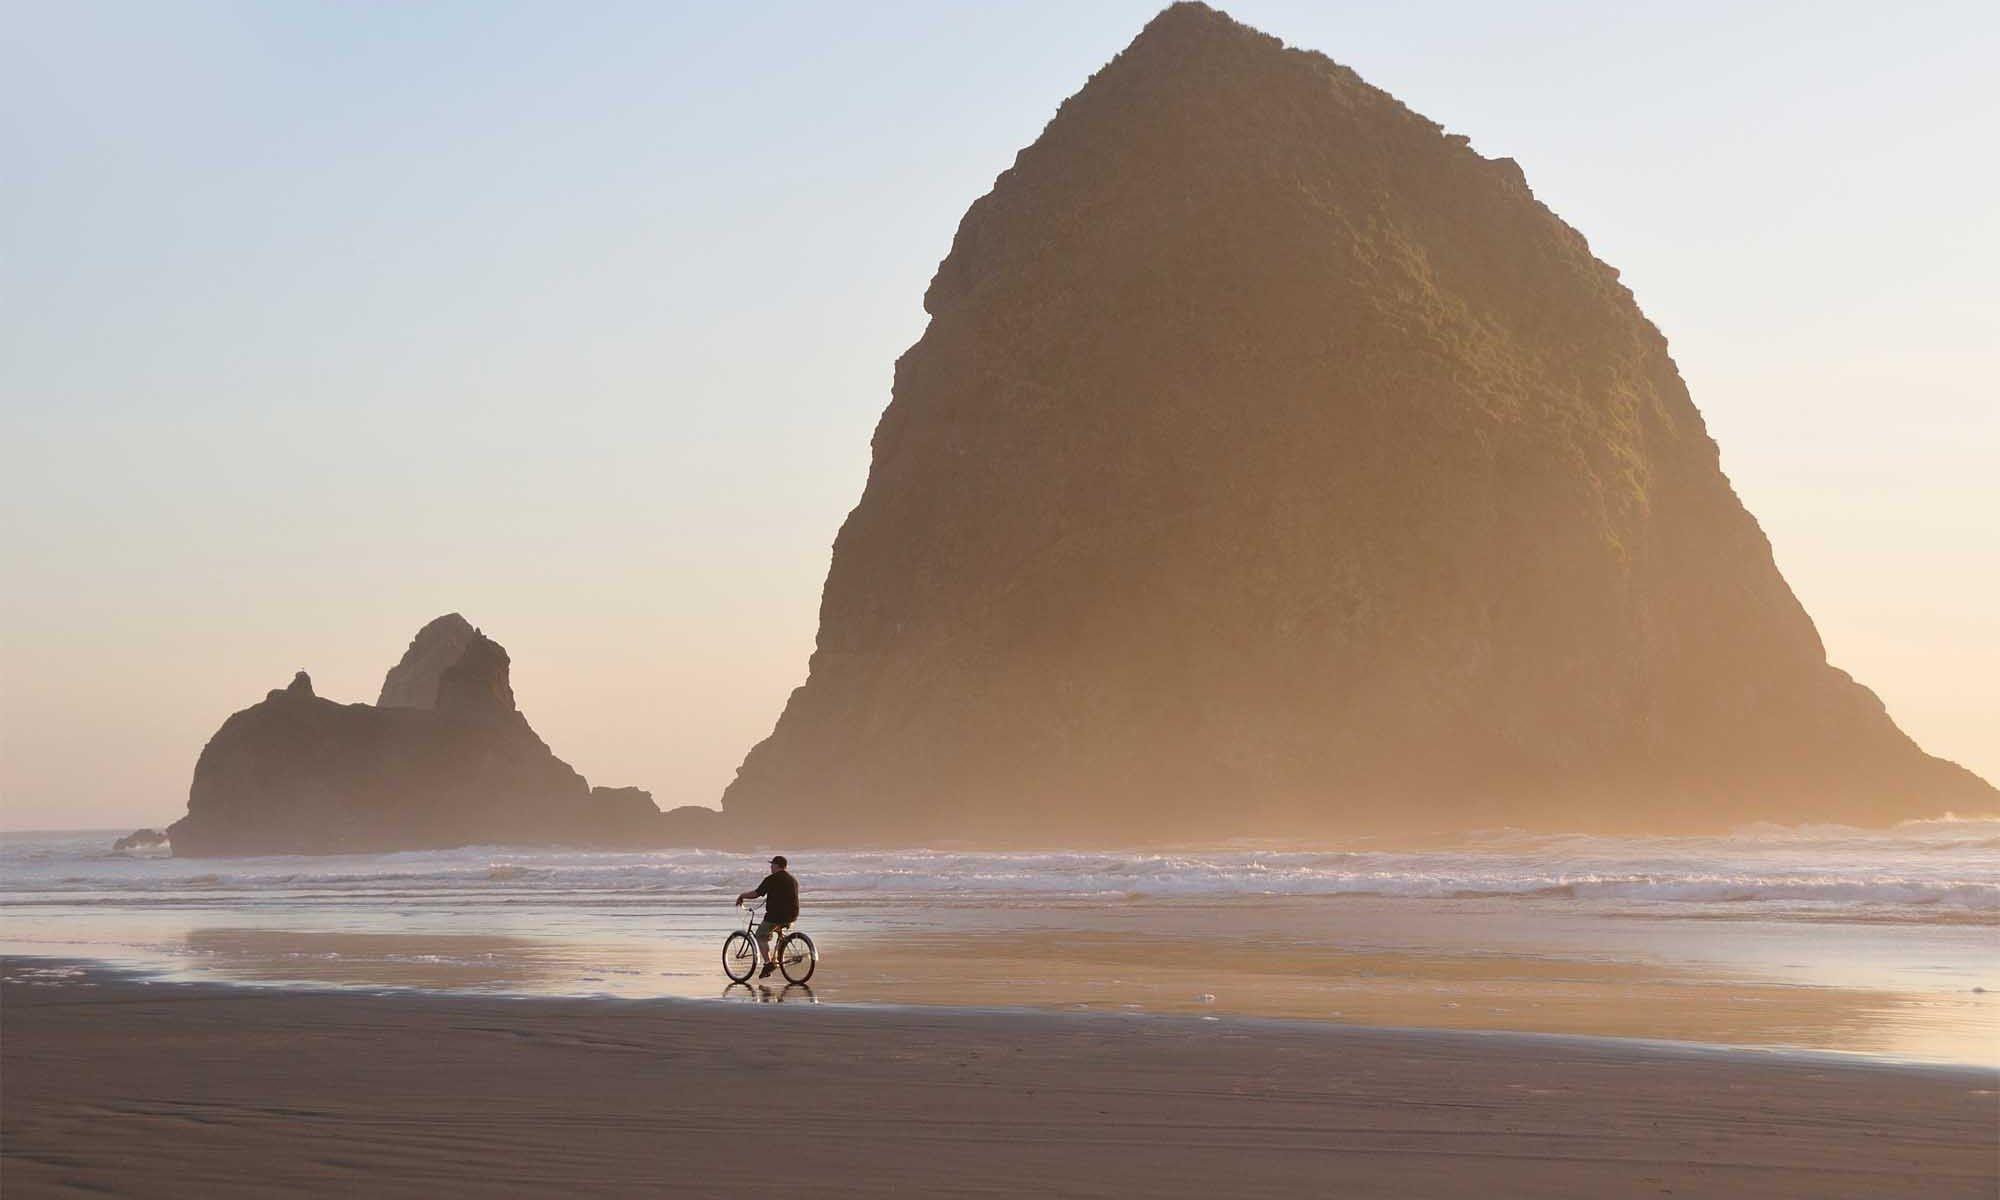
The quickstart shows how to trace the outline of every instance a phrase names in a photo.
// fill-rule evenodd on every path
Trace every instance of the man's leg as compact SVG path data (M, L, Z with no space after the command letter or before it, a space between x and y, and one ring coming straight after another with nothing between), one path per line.
M762 955L763 967L758 978L768 977L775 968L773 937L775 925L767 919L760 922L757 928L756 936Z

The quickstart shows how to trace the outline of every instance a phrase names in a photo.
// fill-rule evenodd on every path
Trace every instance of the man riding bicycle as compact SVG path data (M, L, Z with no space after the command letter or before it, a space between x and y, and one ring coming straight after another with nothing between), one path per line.
M755 935L764 960L759 978L769 977L778 967L771 951L772 935L799 919L799 888L795 877L789 873L787 859L781 854L770 859L771 871L755 889L738 894L734 903L739 907L748 900L761 897L766 900L766 907L762 918L756 928Z

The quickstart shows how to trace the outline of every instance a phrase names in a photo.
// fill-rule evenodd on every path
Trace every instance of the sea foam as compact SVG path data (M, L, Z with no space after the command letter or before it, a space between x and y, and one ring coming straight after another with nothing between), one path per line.
M792 847L795 864L818 898L920 896L937 901L1011 895L1042 898L1126 896L1181 898L1360 896L1629 905L1771 905L1865 912L1913 909L2000 914L2000 817L1911 822L1888 829L1752 826L1721 837L1550 836L1501 831L1430 849L1237 847L1150 852L818 851ZM244 903L389 904L415 899L605 905L711 894L739 887L752 856L705 851L612 852L496 847L354 856L184 860L114 856L102 834L14 834L0 841L0 905L49 904L227 905Z

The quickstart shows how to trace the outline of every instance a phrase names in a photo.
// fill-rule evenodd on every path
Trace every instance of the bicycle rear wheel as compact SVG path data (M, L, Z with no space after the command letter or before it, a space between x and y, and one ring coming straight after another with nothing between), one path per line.
M750 979L757 966L758 954L756 942L747 932L739 930L731 933L725 941L722 958L725 973L733 982L742 983Z
M816 967L817 959L816 948L809 936L802 933L793 933L786 936L779 945L777 955L781 972L788 981L795 984L804 984L810 979Z

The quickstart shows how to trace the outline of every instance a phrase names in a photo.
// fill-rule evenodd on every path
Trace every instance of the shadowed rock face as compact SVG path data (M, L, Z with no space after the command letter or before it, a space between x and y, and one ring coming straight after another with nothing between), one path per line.
M458 662L479 632L460 614L450 613L435 619L418 631L402 658L386 675L377 703L378 707L434 708L437 703L439 682L444 672Z
M515 706L506 650L453 615L428 624L385 684L384 694L426 701L402 706L343 705L316 696L305 671L261 703L232 716L212 738L197 763L186 816L168 830L176 856L360 852L437 848L480 843L661 844L687 822L670 826L647 793L635 788L595 789L548 749ZM452 661L439 663L438 646L453 643L460 647Z
M836 539L809 676L724 797L731 823L833 841L1139 842L1242 834L1313 835L1495 827L1707 829L1754 819L1882 823L2000 799L1977 777L1918 750L1867 690L1836 669L1728 481L1662 337L1583 238L1537 202L1512 160L1489 160L1326 57L1292 50L1197 4L1169 8L1076 95L968 213L924 300L933 322L898 364L865 492Z

